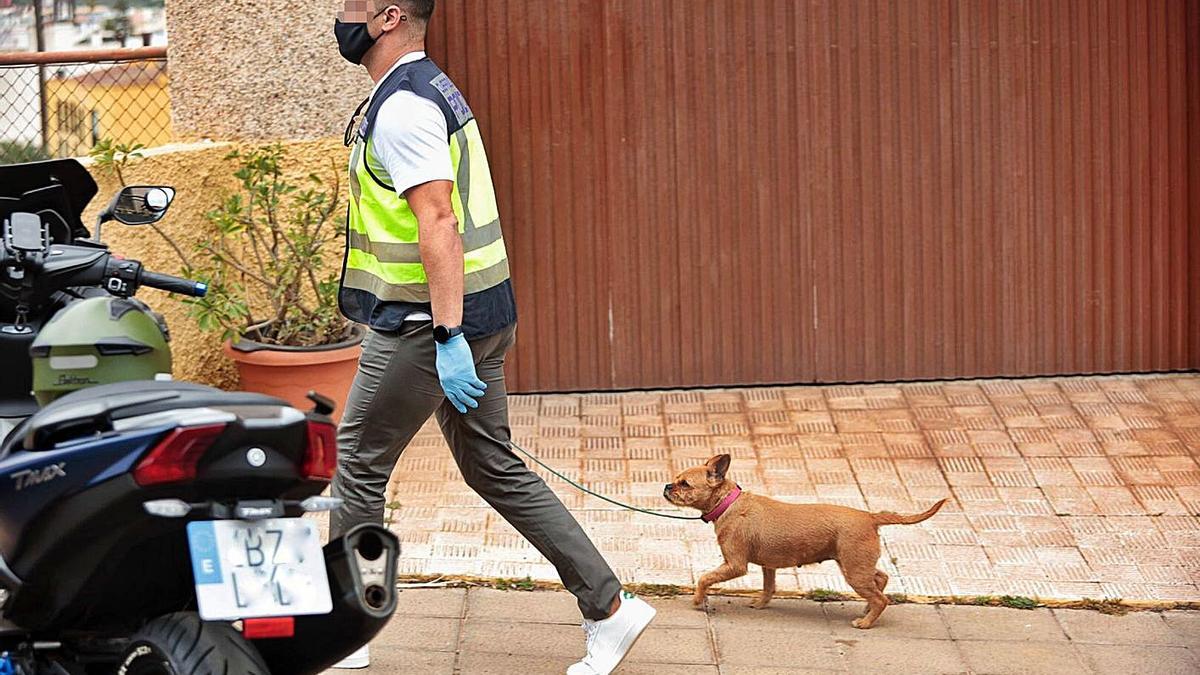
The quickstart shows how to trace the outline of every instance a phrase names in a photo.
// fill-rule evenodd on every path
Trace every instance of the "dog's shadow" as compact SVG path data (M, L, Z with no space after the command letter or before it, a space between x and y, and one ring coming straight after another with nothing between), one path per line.
M828 620L821 603L799 599L775 598L765 609L756 609L751 606L754 597L730 596L711 596L706 599L705 612L712 616L720 616L725 618L754 617L754 620L807 621L818 622L823 624Z
M851 621L863 614L864 601L853 599L840 602L820 602L799 598L775 598L765 609L756 609L750 606L753 597L729 596L708 596L704 610L709 618L718 625L752 624L769 633L777 633L781 631L807 633L815 635L832 633L836 638L835 642L845 645L857 644L865 632L851 627ZM882 620L877 626L883 627L887 622Z

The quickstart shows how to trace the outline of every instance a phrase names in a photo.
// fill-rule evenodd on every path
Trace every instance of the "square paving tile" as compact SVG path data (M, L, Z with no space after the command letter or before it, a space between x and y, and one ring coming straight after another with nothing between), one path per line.
M1020 610L1004 608L957 605L942 605L938 609L949 628L950 635L957 640L995 640L1053 642L1064 642L1068 638L1049 609Z
M792 673L803 673L807 675L814 675L820 673L832 674L837 673L846 673L845 665L839 662L824 665L818 664L809 664L812 668L805 668L803 664L790 667L772 667L772 665L733 665L721 664L721 675L792 675Z
M841 669L841 655L839 647L831 635L774 630L765 630L751 623L744 621L715 627L718 652L723 666L743 666L800 668L806 665L812 665L819 668Z
M1058 643L1034 642L1009 643L1005 642L959 641L958 645L972 673L980 675L1071 675L1090 672L1072 646Z
M455 671L456 654L452 652L436 652L404 649L371 644L371 666L369 672L373 675L452 675ZM324 672L328 675L342 675L351 671L332 669Z
M672 628L660 628L653 624L643 634L628 657L629 663L684 664L716 665L708 629Z
M1052 610L1067 634L1074 641L1080 643L1116 645L1165 645L1190 646L1185 637L1169 630L1163 616L1156 612L1132 612L1123 616L1109 615L1087 610Z
M720 672L716 666L708 665L675 665L636 663L628 660L616 670L614 675L719 675ZM723 672L727 674L733 672L727 669ZM464 670L464 674L468 672Z
M372 645L377 645L412 650L453 652L456 648L459 632L459 618L443 618L408 616L396 614L372 641Z
M839 641L849 672L857 673L919 674L968 673L968 667L954 642L946 640L931 640L886 638L866 635L858 639L846 639Z
M397 594L397 608L394 616L452 617L457 618L463 615L466 589L436 588L434 589L400 589Z
M540 623L552 623L578 625L582 619L576 600L572 595L565 593L538 593L518 590L506 591L484 588L471 589L467 599L467 616L469 621L480 620ZM531 600L536 604L536 611L531 611Z
M556 658L533 656L521 653L511 654L490 652L464 651L458 657L458 672L474 675L512 675L517 672L526 675L561 675L579 657L560 656ZM332 671L332 673L345 673L348 671ZM370 673L374 674L374 663Z
M707 629L708 619L706 611L695 607L692 603L691 596L681 596L670 598L659 598L649 597L643 598L657 610L653 625L657 628L698 628Z
M1164 620L1171 629L1183 639L1182 644L1190 645L1194 649L1200 649L1200 612L1169 611L1162 614Z
M464 625L459 647L462 652L469 652L538 657L581 657L585 646L584 631L577 625L573 626L558 624L532 623L516 623L512 621L468 620Z
M766 608L759 610L749 607L750 598L734 597L710 597L707 601L710 613L709 617L715 630L719 632L728 627L745 626L766 632L775 632L832 635L831 628L820 603L804 600L776 599Z
M849 602L845 603L822 603L835 637L842 638L864 639L866 634L872 637L929 639L944 640L950 639L950 634L944 621L933 606L913 604L893 604L886 608L874 626L866 631L853 627L850 621L864 615L866 607L866 602Z
M1195 655L1186 648L1180 647L1121 645L1079 645L1079 651L1087 665L1098 675L1127 675L1131 673L1154 673L1154 675L1194 675L1200 671L1200 664Z

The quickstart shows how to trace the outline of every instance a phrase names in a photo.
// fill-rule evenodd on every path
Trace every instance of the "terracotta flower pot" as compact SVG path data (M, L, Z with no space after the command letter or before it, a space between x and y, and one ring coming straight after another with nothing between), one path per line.
M278 397L303 410L313 407L306 397L308 391L315 391L334 400L338 406L333 415L339 421L355 374L361 350L362 331L358 330L350 340L340 343L318 347L284 347L259 343L243 339L235 343L225 342L224 352L236 362L239 370L241 389Z

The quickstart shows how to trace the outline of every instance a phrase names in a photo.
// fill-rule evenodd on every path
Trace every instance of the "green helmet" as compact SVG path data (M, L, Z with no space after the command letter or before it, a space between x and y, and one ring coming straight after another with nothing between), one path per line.
M171 375L172 362L165 322L142 302L131 298L97 297L73 302L59 312L42 328L31 349L33 361L33 392L39 404L43 406L70 392L91 386L128 381L155 380L160 374Z

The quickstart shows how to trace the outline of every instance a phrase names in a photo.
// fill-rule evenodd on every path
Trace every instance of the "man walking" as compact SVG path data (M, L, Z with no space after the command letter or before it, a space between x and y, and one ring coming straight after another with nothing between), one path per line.
M400 454L431 414L435 414L465 481L548 558L578 602L587 638L585 658L568 668L569 675L605 675L614 670L656 613L648 604L626 592L581 528L541 479L529 469L511 450L503 363L515 337L516 310L493 185L477 122L459 89L424 53L425 36L435 0L345 0L334 30L342 57L366 68L376 85L347 130L347 145L354 143L350 166L351 198L345 267L340 287L340 305L346 317L370 327L339 431L339 465L332 492L345 501L330 523L333 537L362 522L382 522L387 482ZM362 668L369 662L365 647L341 665Z

